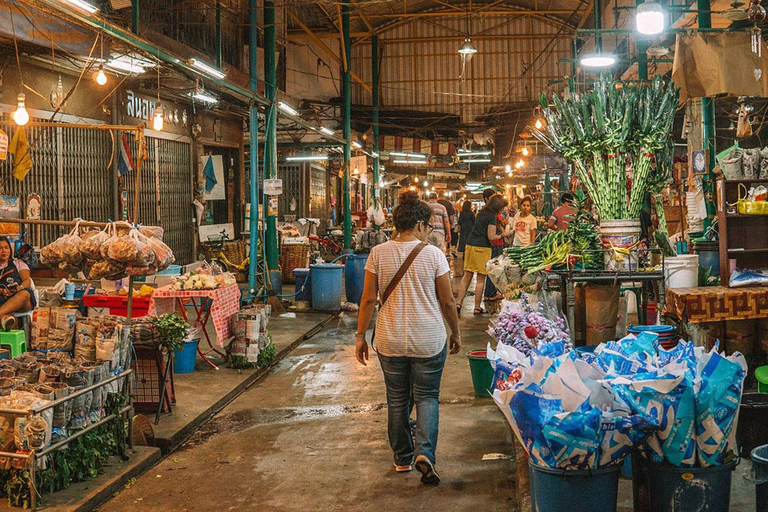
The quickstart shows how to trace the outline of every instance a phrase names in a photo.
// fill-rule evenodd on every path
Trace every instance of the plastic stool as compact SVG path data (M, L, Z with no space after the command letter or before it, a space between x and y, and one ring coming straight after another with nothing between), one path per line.
M758 367L755 371L755 377L758 383L758 392L763 393L768 393L768 365Z
M26 338L24 330L11 330L9 331L0 331L0 347L7 346L11 349L11 357L14 358L26 352Z
M643 291L643 286L620 286L620 295L625 296L625 291L632 291L635 296L636 304L636 311L638 319L638 323L645 324L645 319L641 318L642 314L642 306L641 299Z

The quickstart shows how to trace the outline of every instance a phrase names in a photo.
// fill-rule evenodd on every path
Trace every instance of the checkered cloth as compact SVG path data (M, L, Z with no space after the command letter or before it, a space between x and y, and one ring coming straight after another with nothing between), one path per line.
M223 347L225 343L231 339L233 335L231 329L230 318L239 310L241 293L238 284L232 284L226 287L209 290L193 290L187 291L173 290L172 285L165 286L155 290L152 297L152 301L149 311L149 315L160 315L175 311L179 311L178 304L187 302L193 298L208 298L212 300L210 317L213 321L219 345Z

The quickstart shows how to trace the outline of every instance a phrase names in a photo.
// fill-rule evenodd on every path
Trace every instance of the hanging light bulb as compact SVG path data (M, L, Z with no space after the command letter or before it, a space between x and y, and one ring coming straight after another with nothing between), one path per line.
M544 126L542 121L541 118L537 118L535 122L534 126L537 130L541 130L543 127Z
M636 28L639 33L647 35L655 35L660 33L665 29L664 16L664 12L661 5L651 0L645 0L642 4L637 7L636 18Z
M429 184L427 180L426 179L423 181L423 185L425 188L428 187Z
M526 162L522 159L521 159L515 164L515 168L519 169L523 167L524 167L525 163Z
M600 68L612 66L616 62L616 58L613 54L607 53L591 53L583 56L580 60L581 65L585 67Z
M29 121L30 117L28 112L25 106L25 93L20 93L17 98L18 102L17 110L13 114L13 118L16 124L20 126L26 125Z
M418 176L414 176L413 180L414 182L418 182L419 181L419 177Z
M98 85L102 86L106 84L108 80L106 73L105 75L103 64L100 64L98 70L97 74L95 76L95 81L96 81Z
M471 55L479 52L468 36L458 50L458 53L464 55Z
M528 156L530 153L529 149L525 146L522 149L522 155L524 156Z
M505 171L506 173L510 173L512 172L512 168L511 165L507 164L505 167Z
M154 112L153 117L153 129L156 131L162 131L164 126L164 113L162 107L158 104Z

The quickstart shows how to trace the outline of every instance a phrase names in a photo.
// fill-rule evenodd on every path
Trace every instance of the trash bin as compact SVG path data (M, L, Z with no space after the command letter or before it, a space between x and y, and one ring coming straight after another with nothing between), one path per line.
M350 254L346 256L345 273L345 286L346 300L359 305L362 297L365 273L365 267L369 254Z
M173 370L175 374L186 374L194 372L197 352L197 347L200 340L198 339L191 339L183 343L183 349L174 349L174 355Z
M311 265L309 277L312 284L311 296L313 309L320 311L338 311L341 309L342 287L344 265L325 263Z
M615 512L617 508L619 469L618 465L600 469L584 470L565 470L539 467L529 462L532 511L540 512Z
M491 391L494 375L494 370L490 362L487 358L487 350L476 350L466 353L469 360L472 380L475 396L480 397L488 397L492 396Z
M752 470L754 481L756 485L756 512L768 512L768 444L755 448L751 453L751 458L753 467Z
M653 462L635 453L632 460L634 512L663 512L667 511L684 512L695 512L703 510L710 512L729 512L731 484L733 470L738 463L738 459L730 463L719 466L688 468L682 468L667 466Z
M311 281L309 278L310 268L297 268L293 270L295 282L295 289L296 291L295 302L302 301L311 302Z
M740 456L745 458L750 456L751 451L768 441L768 393L743 393L739 410L739 418L737 426L736 439Z

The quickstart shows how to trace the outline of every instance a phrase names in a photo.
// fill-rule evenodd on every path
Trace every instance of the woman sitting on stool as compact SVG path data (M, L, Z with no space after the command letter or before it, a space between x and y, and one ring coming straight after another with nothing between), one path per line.
M0 328L7 331L16 327L16 320L13 316L14 313L26 312L35 308L36 304L29 267L23 261L13 258L13 252L9 238L0 235Z

